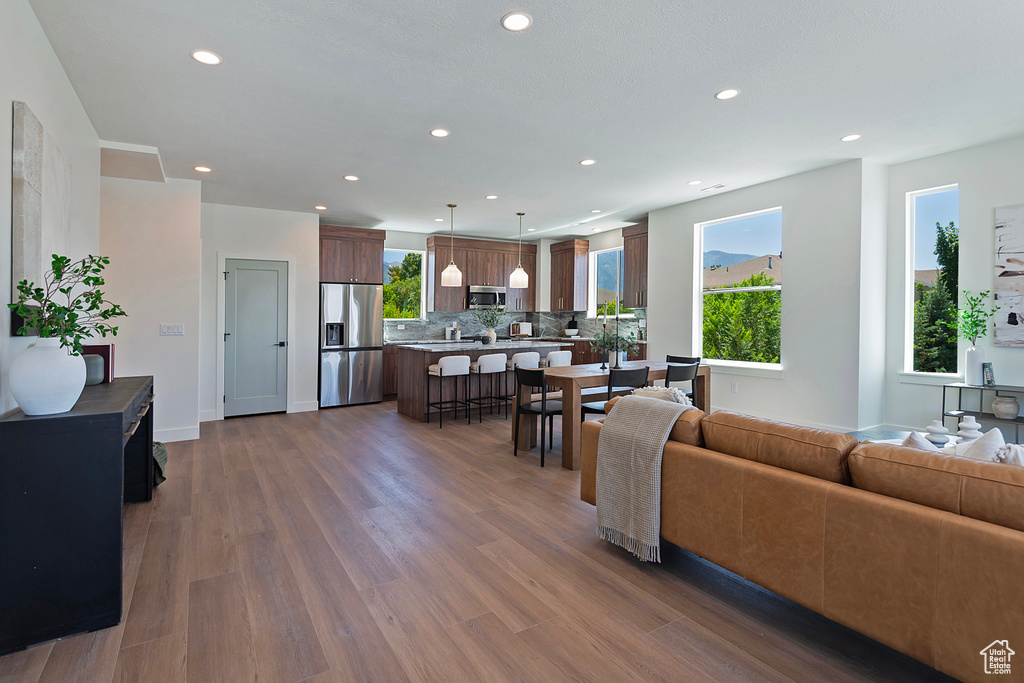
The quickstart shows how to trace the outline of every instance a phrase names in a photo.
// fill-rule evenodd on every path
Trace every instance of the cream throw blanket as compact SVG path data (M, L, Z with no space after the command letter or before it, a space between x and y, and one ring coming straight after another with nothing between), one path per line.
M626 549L642 560L660 562L661 469L663 449L673 426L681 413L690 406L658 399L633 396L625 396L619 399L606 419L600 433L596 469L596 497L598 536Z

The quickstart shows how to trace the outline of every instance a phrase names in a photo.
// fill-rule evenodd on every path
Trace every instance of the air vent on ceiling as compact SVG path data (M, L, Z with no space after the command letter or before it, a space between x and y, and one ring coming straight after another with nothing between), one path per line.
M715 190L724 189L725 186L722 184L717 184L715 185L704 188L703 188L699 191L703 192L706 192Z

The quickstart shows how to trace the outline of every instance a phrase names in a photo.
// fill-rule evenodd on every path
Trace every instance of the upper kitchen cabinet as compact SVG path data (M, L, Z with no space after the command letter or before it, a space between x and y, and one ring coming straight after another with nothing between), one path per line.
M550 307L552 312L567 311L583 311L587 310L589 243L585 240L574 239L553 244L550 248L551 258L551 298Z
M529 277L529 286L524 289L518 289L508 288L506 294L507 312L531 312L536 310L537 272L537 256L535 252L535 246L528 254L525 244L522 255L522 265ZM507 254L506 267L506 273L504 279L506 286L512 273L519 264L519 258L518 253Z
M642 224L624 228L622 232L623 237L624 269L623 283L625 296L625 306L629 308L642 308L648 305L647 297L648 245L648 224Z
M386 231L346 227L320 225L320 281L334 283L365 283L378 284L383 283L383 253Z
M522 263L529 276L530 283L528 289L510 289L508 285L509 277L519 262L518 243L458 238L454 239L454 260L463 275L462 286L457 288L440 286L440 275L452 259L452 239L442 236L432 236L427 239L427 299L428 311L445 312L465 311L468 306L468 286L506 287L506 308L510 312L523 312L535 310L537 280L536 267L536 244L522 244Z
M467 251L457 245L460 240L456 241L454 261L463 274L463 287L441 287L441 274L452 260L451 239L431 236L427 240L427 267L425 273L427 285L427 310L431 312L458 312L467 310Z

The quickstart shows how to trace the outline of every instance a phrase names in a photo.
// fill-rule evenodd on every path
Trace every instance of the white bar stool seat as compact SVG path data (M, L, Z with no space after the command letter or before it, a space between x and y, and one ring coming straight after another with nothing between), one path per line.
M508 360L507 353L495 353L482 355L470 365L470 372L478 377L477 382L478 386L477 397L469 399L469 402L479 406L478 421L482 423L482 409L486 405L492 415L495 406L505 405L505 418L508 419L508 406L511 400L503 395L495 395L495 381L499 375L504 376ZM485 396L482 391L483 375L489 375L489 393Z
M541 360L541 367L563 367L572 365L572 351L568 350L551 351L547 354L546 358Z
M430 408L437 408L439 416L439 426L443 429L443 413L446 408L454 407L457 419L459 407L466 406L467 422L471 422L471 416L469 399L470 391L469 381L471 360L469 355L443 356L438 363L429 365L427 370L428 374L425 390L427 395L427 422L430 422ZM458 400L458 380L455 385L454 399L444 400L443 395L444 378L465 376L465 385L466 400L462 401ZM432 376L438 378L438 401L429 402L430 388L430 380Z

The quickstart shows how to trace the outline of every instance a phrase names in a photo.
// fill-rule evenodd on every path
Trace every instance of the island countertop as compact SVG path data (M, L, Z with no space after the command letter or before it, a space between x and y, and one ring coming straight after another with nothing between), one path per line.
M572 342L548 342L529 340L516 340L512 341L498 341L485 345L478 342L464 342L424 344L398 344L398 348L429 353L444 353L462 351L488 351L493 350L497 351L510 350L549 349L572 346Z

